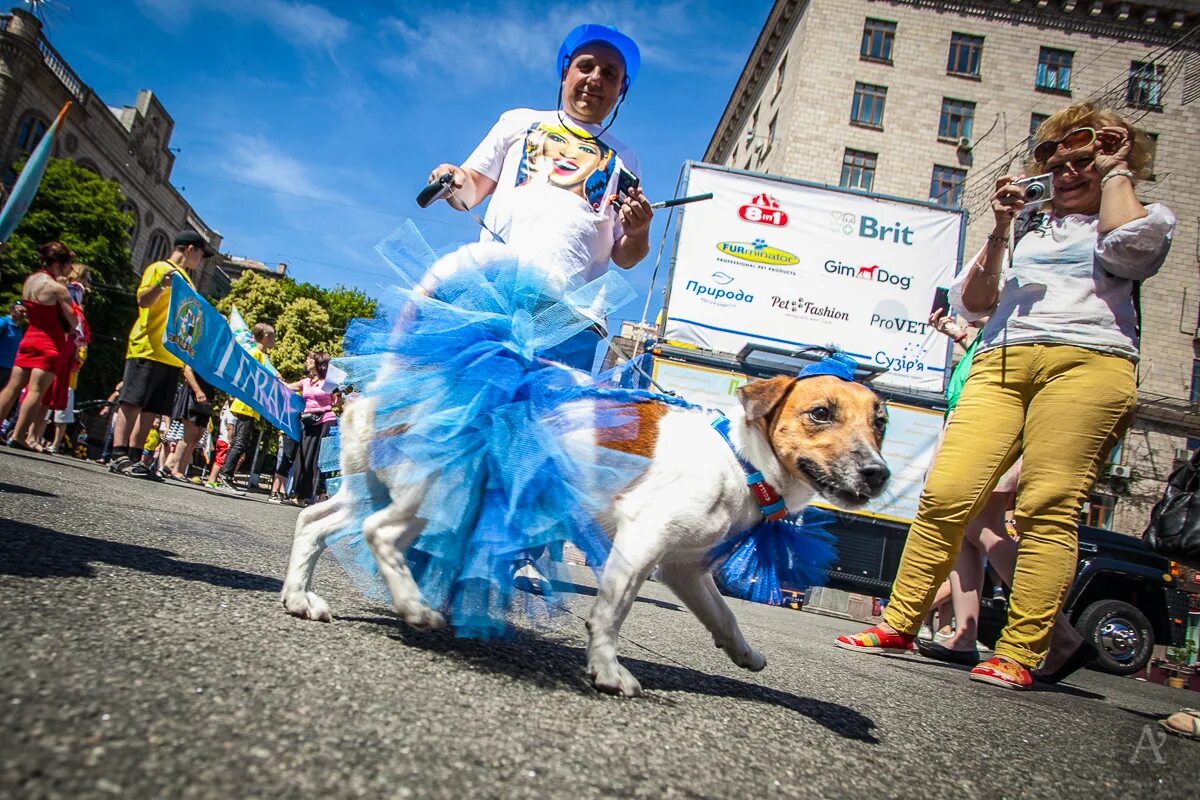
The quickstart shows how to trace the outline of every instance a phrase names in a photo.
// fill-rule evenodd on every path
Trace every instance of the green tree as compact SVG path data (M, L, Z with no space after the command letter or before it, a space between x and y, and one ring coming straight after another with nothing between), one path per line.
M91 266L93 291L84 308L93 335L87 361L81 372L77 393L81 400L105 396L121 375L128 332L136 315L135 288L138 280L131 267L130 236L133 217L122 210L125 200L116 182L103 180L69 160L51 159L32 205L0 256L0 303L6 305L19 297L24 279L41 264L35 248L48 241L60 240L78 254L78 260Z
M291 300L291 292L284 279L266 277L252 270L247 270L232 284L230 293L220 300L216 306L219 311L227 316L236 305L249 326L253 326L257 322L266 322L273 323L283 312Z
M335 344L340 354L340 342L335 338L329 315L316 300L302 297L292 301L275 322L277 343L271 354L271 359L281 374L290 380L295 380L304 374L305 361L310 351L319 349L328 352Z

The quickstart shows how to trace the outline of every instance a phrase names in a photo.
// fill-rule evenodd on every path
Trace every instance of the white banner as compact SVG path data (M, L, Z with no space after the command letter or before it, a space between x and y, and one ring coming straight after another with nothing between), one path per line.
M665 338L733 355L749 342L785 348L834 344L860 360L890 370L875 381L889 386L941 391L948 341L927 324L936 288L948 286L957 270L962 215L958 212L730 172L692 164L684 194L713 192L714 199L686 206L681 220L667 306Z
M901 522L910 522L915 517L919 498L935 451L942 426L943 415L939 412L895 402L888 402L888 429L881 452L893 475L884 494L856 513ZM654 358L651 376L663 387L674 391L691 402L727 413L741 405L735 392L749 380L741 373L703 366Z

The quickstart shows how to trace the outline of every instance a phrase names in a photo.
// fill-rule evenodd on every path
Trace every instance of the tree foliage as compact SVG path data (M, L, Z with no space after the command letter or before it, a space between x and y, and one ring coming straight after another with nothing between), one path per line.
M131 268L130 235L133 217L121 209L126 201L116 181L104 180L69 160L51 159L31 207L0 255L0 302L5 306L20 297L23 280L41 264L36 247L48 241L60 240L77 253L78 260L91 266L93 290L84 308L93 335L87 362L80 375L78 395L83 400L106 395L122 374L126 341L136 313L134 295L137 279Z

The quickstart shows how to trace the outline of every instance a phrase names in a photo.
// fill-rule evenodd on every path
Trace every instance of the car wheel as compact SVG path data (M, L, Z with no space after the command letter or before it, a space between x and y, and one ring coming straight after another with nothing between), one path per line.
M1117 600L1102 600L1090 604L1079 617L1076 626L1080 634L1094 645L1099 653L1099 658L1094 666L1109 673L1119 675L1130 675L1143 669L1150 659L1154 639L1150 622L1140 610L1130 604Z

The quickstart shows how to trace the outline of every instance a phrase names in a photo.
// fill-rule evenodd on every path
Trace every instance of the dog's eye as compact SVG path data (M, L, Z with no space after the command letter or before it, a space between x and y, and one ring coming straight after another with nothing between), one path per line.
M814 422L822 423L829 422L832 416L829 408L821 406L819 406L809 410L808 415Z
M886 428L888 421L886 417L879 417L874 420L874 427L876 431L882 433Z

